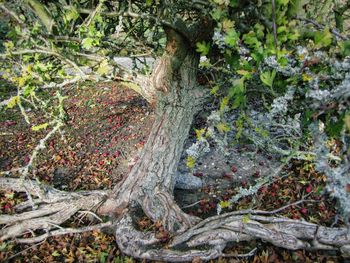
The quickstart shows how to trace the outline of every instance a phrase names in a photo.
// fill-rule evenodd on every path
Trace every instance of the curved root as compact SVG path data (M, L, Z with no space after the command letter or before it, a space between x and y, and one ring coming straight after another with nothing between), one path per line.
M345 227L333 228L325 227L299 220L293 220L282 217L277 217L253 214L263 212L251 210L250 215L245 211L239 211L209 218L202 221L185 232L173 236L171 243L167 245L168 249L162 248L160 241L156 239L154 233L144 233L136 230L132 223L132 219L129 213L123 215L118 221L116 228L116 237L119 248L125 253L133 257L154 260L159 260L175 262L190 261L196 258L200 258L204 260L228 256L223 251L228 243L236 243L258 239L268 242L276 246L291 250L303 249L308 250L331 250L340 251L344 257L350 257L350 229Z
M160 245L160 241L155 237L154 233L144 233L137 230L133 225L131 215L127 213L118 219L115 233L118 246L120 250L124 253L136 258L139 258L153 260L159 260L169 262L187 262L192 260L195 258L200 258L204 260L209 260L220 256L223 247L217 246L204 251L195 249L184 251L160 248L157 248L156 244Z
M200 219L189 215L183 212L179 206L176 203L171 195L167 192L157 191L154 195L145 197L142 202L141 205L146 215L154 222L160 221L167 231L173 233L181 233L193 226L196 223L200 221Z
M5 225L0 231L0 240L2 241L7 239L19 237L32 232L32 237L19 239L16 241L24 243L36 242L51 235L51 231L56 231L55 234L68 232L63 229L58 226L70 219L75 213L81 210L91 210L97 207L106 197L106 193L102 191L98 191L75 193L71 193L57 190L43 185L39 185L36 181L27 180L22 182L21 179L7 178L0 178L1 189L5 189L22 192L26 191L30 194L37 197L35 201L36 208L32 210L12 215L0 215L0 223ZM36 230L44 230L46 234L38 236L34 236ZM22 210L30 207L27 201L24 205L18 206L19 209ZM55 230L59 227L60 231ZM74 233L74 230L69 231Z

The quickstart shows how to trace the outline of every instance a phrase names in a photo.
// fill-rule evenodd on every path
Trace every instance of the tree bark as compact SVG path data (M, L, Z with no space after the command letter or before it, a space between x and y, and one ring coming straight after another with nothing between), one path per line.
M171 71L172 72L170 76L174 76L173 71L175 69L170 66L171 62L168 55L164 56L158 64L163 66L154 69L158 76L152 75L155 78L159 77L155 86L158 87L158 100L156 108L156 118L152 128L151 133L139 159L125 179L118 185L114 189L113 197L107 201L105 205L100 211L115 211L119 214L123 213L124 209L140 205L146 215L154 221L161 221L164 227L171 232L182 232L190 227L197 219L184 214L175 202L172 195L175 183L175 177L178 165L183 149L184 143L188 136L189 131L195 115L201 108L203 102L204 92L197 87L196 78L198 63L198 55L193 52L189 52L184 59L174 79L167 79L163 77Z

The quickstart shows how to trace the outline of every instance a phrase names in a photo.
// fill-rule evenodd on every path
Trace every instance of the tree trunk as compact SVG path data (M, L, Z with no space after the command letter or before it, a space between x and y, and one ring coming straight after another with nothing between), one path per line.
M198 86L196 81L199 56L184 37L171 29L165 29L167 36L167 43L165 53L154 68L150 80L145 83L153 87L144 89L157 95L156 111L156 118L152 128L151 133L141 155L129 174L120 184L115 187L113 196L100 211L107 210L113 210L120 214L127 208L140 205L146 215L154 221L161 221L164 227L171 232L181 232L189 228L196 220L181 211L173 199L173 192L178 163L182 153L184 144L195 115L202 106L204 93Z
M151 133L138 160L130 172L120 184L115 187L113 197L106 204L108 210L112 210L122 213L124 209L131 206L140 205L146 215L154 221L161 221L163 225L168 231L173 232L184 231L192 225L195 219L182 212L173 199L173 192L178 164L183 150L184 143L188 136L189 131L195 115L201 108L203 100L203 92L197 87L196 80L196 76L198 64L198 56L194 53L189 53L184 60L176 78L167 80L167 92L160 92L156 108L156 118L152 128ZM169 61L169 57L167 55L159 64L165 67ZM158 67L157 71L164 73L165 68L161 71Z

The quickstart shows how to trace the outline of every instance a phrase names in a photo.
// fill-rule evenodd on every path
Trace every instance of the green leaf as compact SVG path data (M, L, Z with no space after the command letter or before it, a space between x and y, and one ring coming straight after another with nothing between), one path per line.
M7 198L11 200L15 199L14 198L14 192L8 192L10 193L6 193L5 196Z
M250 72L246 70L243 69L235 71L238 72L236 73L243 76L247 79L250 79L252 76L251 72Z
M41 62L37 62L36 64L35 62L34 69L37 71L45 72L51 69L52 67L52 65L50 64L45 64Z
M42 123L44 124L37 125L32 127L32 131L38 131L42 129L46 129L48 125L48 123Z
M3 242L4 243L0 244L0 251L5 251L6 248L8 244L9 243Z
M327 26L322 32L318 31L319 32L315 32L314 37L315 44L317 48L328 47L332 42L333 37L328 28Z
M261 43L258 39L255 32L251 31L243 35L243 39L244 43L251 47L255 49L259 49L257 48L261 47Z
M7 104L7 108L12 108L18 104L19 100L19 96L15 96L11 98L11 99Z
M221 122L217 124L216 127L220 133L226 133L231 130L230 129L230 128L228 124L226 123Z
M151 6L153 4L153 0L146 0L146 4L147 6Z
M102 62L97 70L97 73L102 76L105 75L107 75L112 69L113 68L109 65L107 60L103 60L103 62Z
M79 14L77 10L74 6L69 6L69 7L66 12L65 17L66 21L69 22L73 20L73 21L77 19L78 17L79 19Z
M277 0L277 3L280 5L287 5L289 2L289 0Z
M264 36L264 31L265 27L262 25L258 23L254 25L254 30L256 34L257 38L262 39Z
M211 14L211 15L213 19L218 21L219 20L220 20L223 15L223 12L221 8L215 8Z
M243 77L239 79L235 79L233 82L233 86L229 89L229 96L227 97L231 98L237 95L244 94L245 92L245 88L244 83L245 77Z
M107 259L108 253L106 252L101 252L100 257L99 263L100 262L101 263L105 263L106 261L106 257Z
M201 129L195 129L196 136L197 140L201 139L202 137L205 133L205 129L203 128Z
M220 201L219 205L220 205L221 208L226 208L230 207L231 204L230 201Z
M326 126L326 130L327 134L331 137L335 137L337 138L340 136L343 129L345 125L344 120L345 122L344 116L340 116L342 117L337 120L333 120L331 117L327 117Z
M94 45L94 39L89 37L85 38L82 41L82 46L83 48L88 50L92 48Z
M7 52L11 52L9 51L13 50L14 46L14 43L11 41L5 41L7 42L3 42L3 44L5 47Z
M294 30L289 32L287 36L289 40L294 41L299 39L301 35L300 36L299 30L295 28Z
M188 168L192 169L194 166L196 161L192 156L188 156L187 159L186 164Z
M261 73L260 76L261 81L267 86L271 88L272 88L273 82L276 75L276 71L274 69L272 72L268 71Z
M220 105L220 112L223 112L228 104L229 100L230 99L226 96L221 100Z
M246 96L244 94L240 94L236 96L232 105L232 108L235 109L241 106L244 106L246 102Z
M238 0L230 0L230 6L233 7L237 7L238 5Z
M225 43L231 47L236 47L237 43L239 39L239 34L234 30L232 30L225 36L224 41Z
M196 51L202 55L200 56L205 56L209 53L210 47L210 43L206 43L205 41L201 42L196 43Z
M26 97L30 95L35 89L35 86L27 85L23 88L23 95Z
M350 133L350 113L348 115L347 113L344 117L344 121L343 119L345 126Z
M57 257L61 255L56 249L51 255L54 257Z
M218 85L214 86L210 91L211 95L215 95L214 96L218 95L218 92L220 88Z
M350 56L350 40L345 40L347 41L343 41L339 43L340 48L341 50L341 54L343 57Z

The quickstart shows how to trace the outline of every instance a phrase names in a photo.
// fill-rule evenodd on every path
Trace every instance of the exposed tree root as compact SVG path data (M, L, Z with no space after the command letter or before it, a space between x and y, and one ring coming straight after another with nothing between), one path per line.
M204 251L193 249L181 251L181 250L159 248L160 240L156 239L154 233L144 233L136 229L133 225L132 219L129 213L127 213L120 217L116 225L116 238L119 249L124 253L132 256L138 258L153 260L160 260L170 262L181 262L190 261L194 258L199 257L204 260L207 260L221 256L220 255L221 248L211 248Z
M0 178L0 190L11 190L19 192L28 192L32 195L38 197L34 201L35 207L31 207L26 201L15 210L22 212L14 215L0 215L0 224L6 225L0 231L0 241L12 238L16 238L28 233L32 233L31 237L18 239L17 242L25 243L38 242L51 235L56 235L60 234L73 233L80 230L63 229L58 226L70 219L74 214L81 210L95 210L101 202L103 202L108 193L102 191L98 191L74 193L70 193L57 190L48 186L40 185L35 181L10 178ZM44 230L46 233L39 236L35 236L36 230ZM30 211L23 211L28 208L34 209ZM92 230L87 228L85 231Z
M147 216L154 222L158 221L160 217L162 224L166 229L167 231L172 232L182 233L183 232L195 224L195 223L200 221L200 219L189 215L183 212L179 206L176 203L173 198L169 193L165 192L157 192L150 198L145 198L142 204L143 209ZM162 217L157 216L153 216L159 214L161 213Z
M276 246L292 250L302 249L313 250L339 250L346 255L350 255L350 231L347 227L333 228L325 227L299 220L292 220L287 218L257 215L239 214L241 212L236 212L218 216L206 219L183 234L176 236L173 240L170 246L175 247L185 242L188 247L193 247L205 245L225 244L228 242L233 242L246 241L254 239L260 239L270 243Z
M223 250L229 242L234 243L259 239L279 247L291 250L303 249L308 250L333 250L340 251L344 257L350 257L350 231L347 227L333 228L325 227L299 220L292 220L287 218L254 214L263 211L238 211L223 215L215 216L204 220L182 234L175 235L170 244L167 245L165 249L160 246L160 240L157 240L154 233L146 233L138 231L133 225L132 218L129 212L120 217L116 225L116 237L119 248L125 253L136 258L142 258L152 260L162 260L172 262L177 262L190 261L197 257L206 260L215 258L228 256Z
M116 240L121 251L126 254L138 258L176 262L190 261L197 257L206 260L228 255L223 251L228 243L247 241L258 239L268 242L276 246L292 250L302 249L311 250L333 250L340 251L344 257L350 257L350 229L345 227L333 228L320 226L308 222L269 215L281 209L271 212L252 210L237 211L208 218L183 232L183 228L174 232L170 243L165 246L156 236L154 232L142 232L137 230L133 223L131 209L125 209L123 214L118 217L115 223L109 222L77 229L65 229L58 226L81 210L93 210L108 196L102 191L96 191L76 193L71 193L59 191L52 188L39 186L35 181L24 181L31 194L43 197L36 199L38 206L36 210L27 211L14 215L0 215L0 224L6 225L0 232L0 240L16 238L17 243L32 243L39 242L50 236L88 231L105 227L115 227ZM164 196L164 203L169 204L168 209L172 219L181 221L183 213L174 202L170 195L157 195L161 200ZM24 191L24 186L20 184L20 179L0 178L1 190L10 189L17 191ZM193 224L192 218L188 217L188 225ZM37 230L46 232L36 236ZM28 232L33 235L27 236Z

